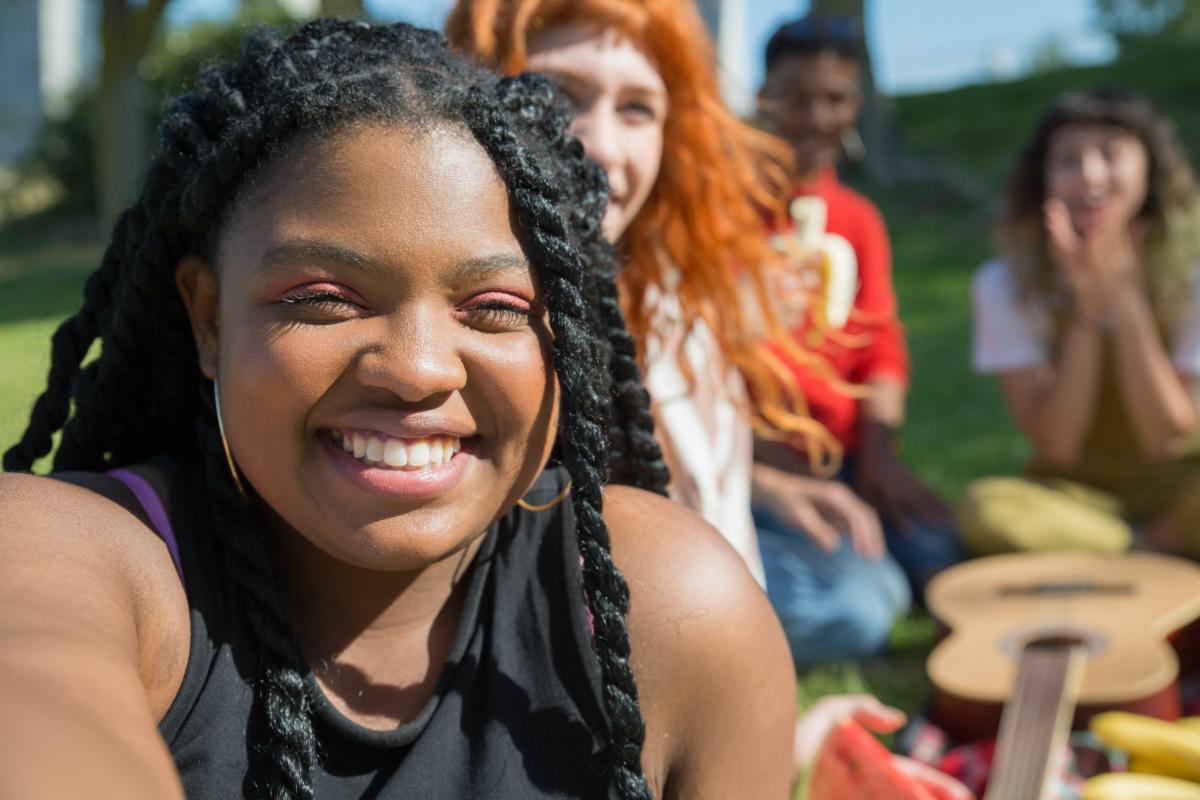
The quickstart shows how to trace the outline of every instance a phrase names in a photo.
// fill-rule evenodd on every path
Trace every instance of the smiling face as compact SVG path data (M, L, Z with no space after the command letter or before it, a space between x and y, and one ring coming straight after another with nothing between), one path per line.
M614 243L628 228L651 193L661 164L668 97L664 82L648 56L629 39L615 30L574 23L551 27L530 40L526 69L551 75L572 103L574 114L570 133L581 140L588 155L605 169L610 188L609 206L603 221L604 233Z
M809 178L815 171L835 165L842 154L842 138L856 123L861 104L860 69L858 62L833 51L824 50L812 53L786 53L772 66L759 93L759 111L771 132L788 142L795 154L797 175Z
M186 260L178 272L206 375L219 377L225 427L237 464L276 517L326 554L359 567L389 571L416 569L443 559L475 538L531 485L553 446L557 401L541 293L512 228L505 186L482 148L464 131L441 129L417 133L394 126L356 127L321 142L302 143L275 161L238 203L219 241L215 283L211 272Z
M1065 203L1077 230L1085 232L1109 221L1119 224L1127 224L1135 218L1144 206L1147 197L1149 160L1146 149L1138 137L1118 126L1089 125L1068 125L1051 134L1044 163L1046 198L1059 199Z

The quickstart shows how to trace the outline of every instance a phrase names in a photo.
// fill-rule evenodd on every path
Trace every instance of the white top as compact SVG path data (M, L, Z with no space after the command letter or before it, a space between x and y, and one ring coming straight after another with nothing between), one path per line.
M659 440L673 453L671 498L697 511L727 539L742 557L761 586L766 584L751 511L751 486L753 455L753 436L750 423L742 410L748 407L744 381L736 369L724 363L714 336L703 321L698 320L685 330L677 297L655 294L646 300L656 311L647 345L647 366L645 383L654 403ZM692 374L691 383L681 367L681 353Z
M977 271L972 284L974 333L972 366L978 373L993 374L1030 367L1050 361L1054 329L1052 314L1045 304L1021 299L1012 270L1005 260L997 258L987 262ZM1200 375L1200 279L1194 279L1191 288L1191 301L1181 318L1170 341L1170 357L1177 370L1183 375Z

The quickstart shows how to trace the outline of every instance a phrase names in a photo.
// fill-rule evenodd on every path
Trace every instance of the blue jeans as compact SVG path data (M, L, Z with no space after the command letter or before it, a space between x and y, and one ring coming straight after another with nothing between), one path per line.
M966 553L953 526L935 526L913 521L904 532L892 525L883 525L888 555L878 563L858 556L844 537L839 550L828 554L802 531L794 530L765 509L755 508L754 513L760 550L766 575L768 596L784 627L797 667L823 662L860 659L876 654L885 646L895 620L911 608L914 593L920 598L929 579L941 570L965 559ZM844 480L850 466L838 477Z
M885 646L896 618L911 607L911 591L903 570L890 554L878 562L863 558L853 551L848 539L842 538L840 549L831 553L823 550L805 533L791 529L766 510L756 509L754 513L760 550L765 568L767 594L783 626L797 667L804 667L823 662L855 660L874 655Z

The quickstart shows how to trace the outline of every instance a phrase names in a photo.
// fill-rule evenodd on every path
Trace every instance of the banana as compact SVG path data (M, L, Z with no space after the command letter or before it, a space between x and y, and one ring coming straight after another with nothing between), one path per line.
M1129 771L1134 773L1174 777L1179 778L1180 776L1172 768L1172 766L1148 755L1135 755L1130 758L1129 765Z
M1127 773L1112 773L1096 776L1086 781L1083 788L1082 800L1200 800L1200 784L1168 777Z
M1106 745L1123 750L1135 757L1145 757L1169 770L1169 775L1200 782L1200 732L1184 726L1140 715L1115 711L1100 714L1093 718L1090 725L1091 729Z
M1177 723L1187 728L1195 730L1200 730L1200 716L1181 717L1177 722Z

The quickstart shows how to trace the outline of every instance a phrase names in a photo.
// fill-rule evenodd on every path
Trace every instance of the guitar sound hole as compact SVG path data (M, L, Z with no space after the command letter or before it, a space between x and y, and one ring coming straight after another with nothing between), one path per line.
M999 642L999 650L1014 660L1019 660L1022 653L1029 649L1043 651L1068 648L1073 646L1083 648L1085 658L1094 658L1106 649L1106 639L1100 631L1088 629L1082 626L1066 626L1054 624L1028 626L1012 631Z
M1013 585L1001 587L998 592L1002 596L1021 597L1085 595L1127 595L1133 593L1134 588L1131 584L1121 583L1100 583L1087 581L1085 582L1055 582L1025 585Z
M1091 643L1084 637L1065 634L1052 635L1040 637L1029 641L1025 644L1024 649L1029 650L1057 650L1077 646L1090 649Z

